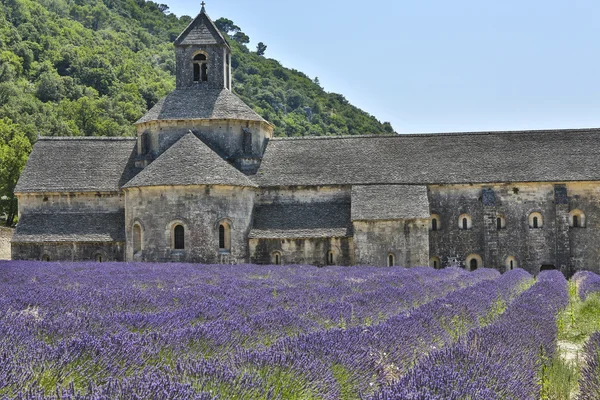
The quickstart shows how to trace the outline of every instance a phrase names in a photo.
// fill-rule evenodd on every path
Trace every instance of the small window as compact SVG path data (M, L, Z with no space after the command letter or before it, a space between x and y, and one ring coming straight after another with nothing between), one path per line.
M459 229L464 230L468 230L472 228L472 221L470 215L466 214L462 214L459 218Z
M329 251L327 255L327 264L330 265L335 265L334 254L334 252L333 251Z
M501 216L497 216L496 221L496 226L497 230L501 230L506 228L506 222L504 216L500 215Z
M441 223L440 216L436 214L433 214L430 219L430 230L433 231L437 231L441 229Z
M51 261L50 260L50 256L46 254L45 253L42 257L42 261L47 262Z
M194 82L208 82L208 58L206 54L201 53L195 55L192 60L193 66L193 78Z
M441 263L439 257L431 257L430 260L430 267L434 268L435 269L440 269L441 267Z
M476 259L471 259L470 262L470 270L473 271L477 269L478 267L478 263Z
M468 256L467 256L466 260L465 265L470 271L473 271L479 268L483 268L483 262L482 257L477 254L472 254Z
M229 252L231 249L231 234L230 225L226 222L221 222L219 225L219 250L222 252Z
M584 213L580 210L576 209L577 210L572 210L569 214L569 223L570 227L575 228L584 228L586 225L586 218Z
M100 254L96 254L95 259L96 262L101 263L104 261L103 258L102 254L98 253Z
M281 265L281 253L279 252L273 252L272 255L272 263L275 265Z
M543 227L543 220L542 215L538 212L534 212L530 214L528 219L530 228L535 229L539 229Z
M391 267L395 265L395 258L394 254L390 253L389 255L388 253L388 267Z
M174 228L174 249L178 250L182 250L185 249L185 230L183 226L181 225L176 225Z
M517 262L515 258L516 257L510 256L508 257L507 258L505 263L506 269L506 271L509 271L514 269L517 268Z
M142 229L140 224L136 223L133 227L133 247L134 255L142 250Z

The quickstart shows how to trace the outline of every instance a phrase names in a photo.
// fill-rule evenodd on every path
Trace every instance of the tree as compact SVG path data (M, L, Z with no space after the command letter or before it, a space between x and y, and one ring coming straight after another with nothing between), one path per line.
M0 214L7 215L6 226L13 226L18 212L17 200L14 194L14 190L20 175L26 163L28 156L31 151L31 145L29 141L22 130L8 118L0 119L0 199L7 199L0 203Z
M237 31L233 37L234 40L240 44L244 45L249 43L250 42L250 38L244 33L240 31L238 33Z
M234 24L234 22L226 18L220 18L215 21L215 24L220 31L225 34L229 35L237 33L241 30L238 26Z
M259 42L257 46L257 50L256 52L258 56L264 56L265 53L267 48L267 44L266 46L263 42Z

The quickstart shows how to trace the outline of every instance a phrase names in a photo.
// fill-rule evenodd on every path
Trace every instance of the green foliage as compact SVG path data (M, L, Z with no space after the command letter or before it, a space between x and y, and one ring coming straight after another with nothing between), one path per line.
M0 119L0 216L6 216L6 226L12 225L17 215L17 202L13 192L21 172L25 165L28 156L31 150L31 144L20 128L9 120L10 119Z
M258 56L264 56L265 53L267 48L267 44L266 46L263 42L259 42L257 45L257 50L256 52Z

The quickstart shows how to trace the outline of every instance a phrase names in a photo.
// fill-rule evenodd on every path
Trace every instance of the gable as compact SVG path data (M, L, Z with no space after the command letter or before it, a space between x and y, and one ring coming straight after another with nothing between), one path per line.
M228 186L254 187L256 186L250 179L218 155L193 134L189 132L144 169L137 176L124 186L123 188L161 186L221 185Z
M176 46L199 45L224 45L230 47L212 20L208 16L203 10L188 26L179 36L174 43Z

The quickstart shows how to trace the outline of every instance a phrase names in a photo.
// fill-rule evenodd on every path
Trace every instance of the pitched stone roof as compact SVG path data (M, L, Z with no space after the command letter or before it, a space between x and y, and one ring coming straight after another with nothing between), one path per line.
M305 203L258 205L254 211L254 225L248 238L279 239L310 238L343 237L352 236L352 232L350 216L350 203L336 203Z
M600 128L572 130L495 132L408 135L357 137L335 137L296 139L274 139L269 142L259 172L253 179L262 186L280 186L360 184L445 184L511 182L550 182L600 180Z
M191 132L189 132L168 149L134 178L123 187L123 188L157 186L217 185L256 187L255 183L215 153Z
M184 89L176 89L160 101L140 119L135 123L137 124L151 121L164 120L191 120L214 119L235 119L247 121L252 121L267 122L255 112L238 97L227 89L212 89L205 87L198 88Z
M352 197L351 216L353 221L360 220L392 220L405 219L430 218L427 190L426 186L394 185L360 185L352 187Z
M125 242L124 213L78 213L28 214L24 213L21 217L11 241L19 243L40 242L85 242L89 243L110 242Z
M204 7L202 7L201 11L179 36L174 43L175 46L188 45L213 45L218 44L230 47L210 17L207 15Z
M40 137L36 143L15 189L15 193L42 192L114 192L119 191L121 185L125 183L137 173L135 166L135 150L136 142L135 138L120 138L76 137L72 138L58 137Z

